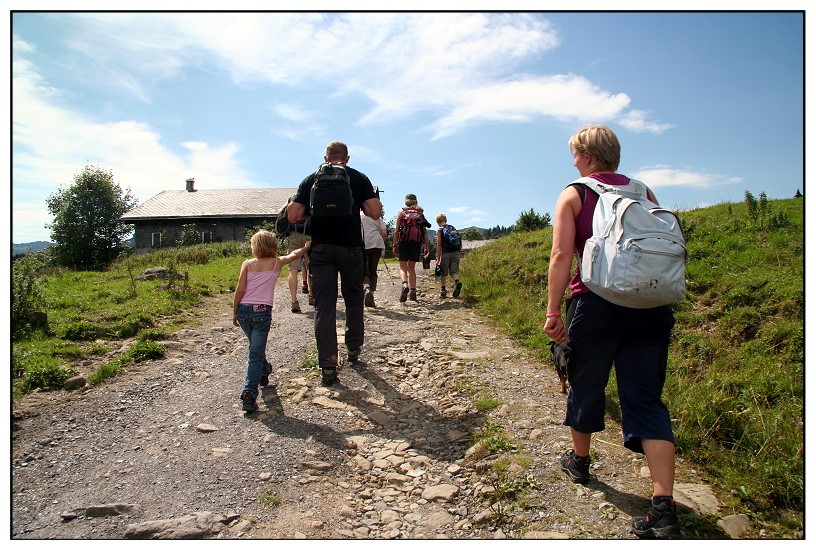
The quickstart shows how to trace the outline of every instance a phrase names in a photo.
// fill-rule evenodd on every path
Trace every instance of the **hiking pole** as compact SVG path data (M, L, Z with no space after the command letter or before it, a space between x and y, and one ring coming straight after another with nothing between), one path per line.
M382 261L390 280L391 284L394 285L394 280L389 268L385 260L384 254L381 258Z

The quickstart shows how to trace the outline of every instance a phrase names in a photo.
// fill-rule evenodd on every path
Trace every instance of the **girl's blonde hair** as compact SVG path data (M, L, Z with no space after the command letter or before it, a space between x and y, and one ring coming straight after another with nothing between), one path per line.
M278 249L278 242L275 234L267 230L258 230L250 239L252 255L256 258L262 258L277 257Z
M614 132L609 128L603 125L590 125L584 127L571 137L568 142L571 152L586 153L592 154L597 160L598 164L596 169L604 171L617 171L620 161L621 146Z
M437 213L436 219L437 223L447 223L447 218L445 214L443 213L439 213L438 215Z

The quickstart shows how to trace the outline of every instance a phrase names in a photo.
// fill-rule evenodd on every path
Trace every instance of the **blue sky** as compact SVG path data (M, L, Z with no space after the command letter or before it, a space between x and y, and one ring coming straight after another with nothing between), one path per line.
M142 203L165 189L183 189L186 178L195 177L197 188L294 187L320 163L326 143L337 138L350 145L350 165L366 173L382 191L387 220L393 217L407 193L415 193L428 213L445 212L456 227L512 225L523 210L552 213L558 193L576 174L566 140L585 123L604 123L615 129L622 144L621 172L648 183L663 205L683 210L725 201L742 201L746 190L785 199L804 188L804 30L802 13L687 12L355 13L102 13L14 13L11 22L12 98L12 243L48 240L46 199L90 163L111 170L116 181Z

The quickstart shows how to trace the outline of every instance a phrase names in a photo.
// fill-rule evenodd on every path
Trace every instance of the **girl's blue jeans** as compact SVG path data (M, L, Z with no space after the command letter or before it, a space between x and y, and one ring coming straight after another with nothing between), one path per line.
M258 397L258 389L262 375L269 375L271 371L271 366L267 360L265 354L267 340L271 325L271 305L260 305L240 304L238 308L237 319L242 330L249 340L249 349L246 378L241 396L247 393L254 399Z

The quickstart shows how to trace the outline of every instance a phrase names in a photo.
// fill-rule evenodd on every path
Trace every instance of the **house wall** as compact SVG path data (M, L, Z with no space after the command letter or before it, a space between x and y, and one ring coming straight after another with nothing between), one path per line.
M135 250L137 254L145 253L153 249L152 240L153 233L160 233L165 230L163 246L168 247L176 246L177 241L180 237L184 225L194 224L199 232L207 231L212 232L212 242L234 241L247 241L246 230L260 225L265 222L274 223L275 216L269 217L208 219L185 219L140 221L134 222Z

